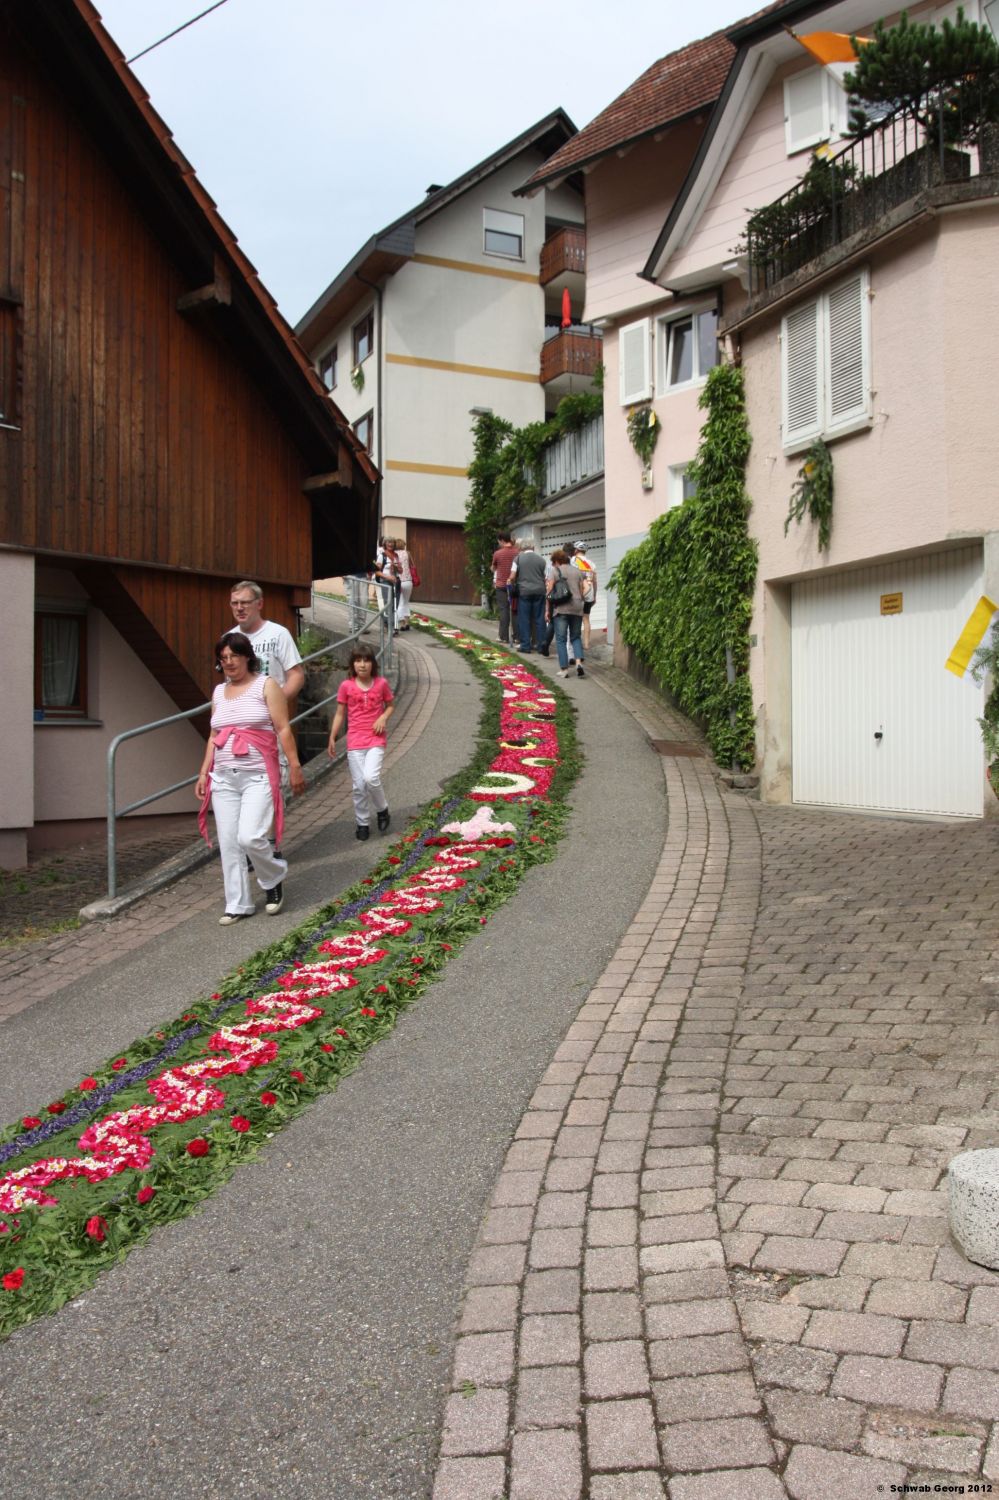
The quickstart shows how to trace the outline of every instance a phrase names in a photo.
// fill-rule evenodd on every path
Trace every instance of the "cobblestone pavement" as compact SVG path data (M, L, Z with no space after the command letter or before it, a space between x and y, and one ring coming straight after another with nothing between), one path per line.
M139 951L157 936L184 923L192 913L218 906L220 895L218 862L214 860L184 878L181 896L178 886L169 886L144 898L139 904L114 917L40 941L0 947L0 1022L63 988L83 974ZM386 769L390 769L420 737L439 699L440 681L435 666L424 651L399 651L398 712L386 757ZM283 845L292 858L320 828L346 814L352 803L347 776L327 776L288 806ZM159 843L159 858L176 850ZM153 844L140 851L145 860L158 845ZM93 865L91 851L83 859Z
M103 834L96 839L33 857L25 871L0 871L0 954L16 944L45 942L56 927L77 926L80 908L104 895L107 888L107 847ZM175 818L167 819L168 828L145 833L143 837L122 838L118 855L119 880L123 889L169 857L187 848L198 834L192 825L178 829Z
M761 805L720 787L705 758L663 758L670 818L663 858L641 909L553 1059L509 1149L470 1263L433 1500L836 1500L909 1485L999 1481L999 1276L968 1263L948 1239L943 1174L951 1155L998 1139L999 839L995 825L922 822ZM591 675L657 738L691 739L690 727L618 672L597 666Z

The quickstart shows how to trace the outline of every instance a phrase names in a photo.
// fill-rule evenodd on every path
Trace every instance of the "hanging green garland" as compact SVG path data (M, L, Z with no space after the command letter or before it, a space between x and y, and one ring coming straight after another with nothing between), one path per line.
M792 521L800 523L806 515L818 526L818 549L822 551L828 549L831 532L834 484L832 456L827 444L822 439L816 439L808 450L792 489L788 514L784 524L784 534L787 534Z
M628 436L645 469L649 467L658 441L660 425L651 406L645 405L631 409L627 421Z

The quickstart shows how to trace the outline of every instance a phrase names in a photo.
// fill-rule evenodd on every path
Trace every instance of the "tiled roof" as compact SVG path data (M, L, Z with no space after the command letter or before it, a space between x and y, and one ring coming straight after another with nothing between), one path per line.
M787 0L777 0L756 13L659 59L617 98L534 173L525 185L526 189L566 175L618 147L699 110L711 108L720 95L736 50L728 36L729 30L783 7Z

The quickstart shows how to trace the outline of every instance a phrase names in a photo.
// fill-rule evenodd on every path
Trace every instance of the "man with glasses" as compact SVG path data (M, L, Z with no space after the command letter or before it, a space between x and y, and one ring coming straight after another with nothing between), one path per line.
M263 619L263 593L261 587L255 582L245 580L233 586L230 595L230 603L235 623L226 634L237 630L247 637L261 663L261 671L275 680L288 700L295 699L304 685L305 677L300 654L291 633L283 626Z

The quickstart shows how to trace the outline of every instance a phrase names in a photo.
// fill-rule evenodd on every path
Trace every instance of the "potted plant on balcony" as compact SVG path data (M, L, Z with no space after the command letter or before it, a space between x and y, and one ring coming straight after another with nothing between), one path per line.
M851 37L858 61L843 81L850 97L850 132L858 135L886 116L904 112L920 126L926 143L921 156L923 181L916 181L915 191L936 181L955 180L967 175L967 167L956 158L955 148L992 145L999 116L999 47L989 28L968 20L959 6L955 22L945 19L940 27L910 20L906 12L890 29L879 19L870 41L863 45ZM915 162L920 152L907 159Z

